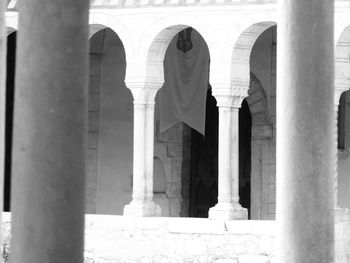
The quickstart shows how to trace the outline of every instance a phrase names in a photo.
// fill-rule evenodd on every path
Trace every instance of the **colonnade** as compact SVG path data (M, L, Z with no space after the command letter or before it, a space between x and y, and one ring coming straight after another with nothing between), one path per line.
M84 203L86 114L88 77L88 18L89 2L82 0L33 0L19 2L19 31L18 38L14 127L12 224L11 257L12 262L83 262ZM278 262L333 262L334 254L334 131L334 90L333 55L333 1L321 0L312 0L307 2L284 1L279 10L280 14L278 39L279 49L278 54L277 127L277 221L279 226L278 247ZM159 208L152 200L153 193L154 97L160 85L146 82L141 84L125 83L132 91L134 98L134 168L133 201L123 209L126 215L139 216L159 216ZM224 94L215 94L219 109L219 203L209 211L212 219L247 219L247 211L238 204L238 110L248 88L237 88L237 94L232 94L231 86L226 89L231 91ZM4 6L0 10L0 58L3 66L5 34L3 18ZM0 73L1 90L0 98L3 102L4 76L3 69ZM3 123L3 108L1 108L0 124ZM0 133L2 146L4 135Z

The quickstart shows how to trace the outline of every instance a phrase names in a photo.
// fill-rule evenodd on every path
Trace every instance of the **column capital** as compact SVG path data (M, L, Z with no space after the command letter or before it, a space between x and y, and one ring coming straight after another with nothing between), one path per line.
M219 107L241 108L241 105L242 101L248 96L248 92L249 86L248 84L242 85L244 84L224 85L215 85L214 83L212 91L212 95L216 98L218 108Z
M220 107L235 108L239 109L243 100L246 97L238 96L215 96L217 102L217 106Z
M130 90L133 96L134 100L134 104L147 104L147 105L156 103L155 102L155 97L158 90L162 87L163 83L154 83L134 82L125 82L126 85Z

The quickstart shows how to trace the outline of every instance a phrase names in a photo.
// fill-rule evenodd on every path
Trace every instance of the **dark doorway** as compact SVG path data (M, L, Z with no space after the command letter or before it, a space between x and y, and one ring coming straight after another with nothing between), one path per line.
M240 203L243 207L248 209L248 218L250 218L250 206L251 202L250 198L251 194L251 140L252 120L251 115L247 101L243 100L241 107L239 111L239 189Z
M190 190L190 217L200 217L207 218L208 214L209 208L214 206L217 202L218 192L218 128L219 117L215 99L211 94L211 90L208 90L206 106L206 115L205 136L192 129L191 140L191 167ZM250 217L250 184L251 162L251 131L252 125L251 114L247 103L244 99L239 114L239 184L240 204L247 209Z
M7 43L7 67L6 90L6 116L5 139L5 163L4 186L4 211L10 211L10 200L11 178L11 171L12 149L12 140L13 122L14 100L15 76L16 45L16 41L17 33L15 32L8 36Z
M191 158L190 201L190 217L202 217L207 218L209 209L217 203L218 189L218 109L216 106L216 100L211 94L211 90L208 90L207 96L206 107L205 136L204 136L192 128L191 143Z

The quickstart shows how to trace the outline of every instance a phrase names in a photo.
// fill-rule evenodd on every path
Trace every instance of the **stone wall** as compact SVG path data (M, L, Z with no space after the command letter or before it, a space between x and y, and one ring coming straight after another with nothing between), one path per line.
M254 74L251 78L251 83L247 100L252 116L252 152L251 181L252 219L263 219L274 220L276 207L276 26L266 30L256 41L253 48L250 60L251 70ZM258 97L259 88L263 94Z
M86 213L96 213L96 204L97 182L97 163L98 145L99 123L100 99L101 64L103 43L103 38L99 36L104 33L101 31L92 37L90 41L90 60L89 89L88 112L88 120L87 161L87 171L86 194Z
M165 183L165 189L164 193L158 193L156 190L154 194L154 200L162 207L162 216L169 216L173 217L188 216L189 196L183 188L185 186L189 187L190 165L190 138L186 131L191 129L184 129L185 124L179 123L162 133L159 130L159 120L156 121L155 138L155 147L154 156L160 160L164 167L166 180ZM157 169L154 172L154 185L159 177ZM157 111L156 113L156 118L157 119Z

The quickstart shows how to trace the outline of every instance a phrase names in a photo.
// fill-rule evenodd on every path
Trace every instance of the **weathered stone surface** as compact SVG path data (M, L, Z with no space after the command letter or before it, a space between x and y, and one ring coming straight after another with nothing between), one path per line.
M279 19L277 37L278 48L277 59L278 70L277 81L277 154L277 217L278 225L277 262L295 263L305 262L312 263L327 263L334 262L334 144L334 66L328 66L334 64L334 1L322 0L310 0L301 4L295 1L286 1L278 5Z
M164 262L169 263L197 262L214 263L281 263L274 261L275 251L276 221L224 221L190 218L131 218L120 216L96 215L86 215L85 234L86 245L85 250L85 263L145 262L160 263ZM348 263L350 256L350 222L336 224L336 263ZM4 259L10 254L9 242L10 238L10 213L4 213L2 226L3 262L7 263Z
M88 82L88 29L89 3L84 0L71 0L51 1L34 0L20 3L19 25L21 29L18 33L16 55L16 84L13 132L11 194L12 225L11 238L11 261L29 263L48 262L83 263L84 229L86 125Z

